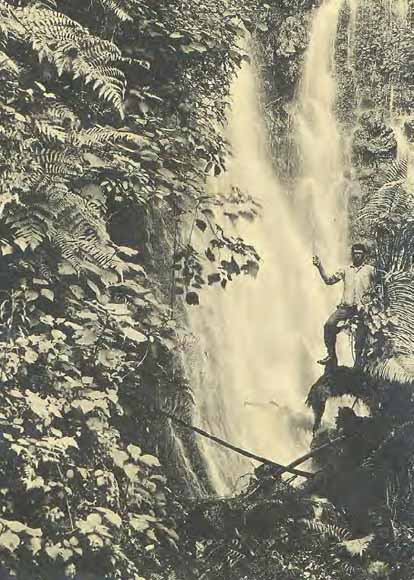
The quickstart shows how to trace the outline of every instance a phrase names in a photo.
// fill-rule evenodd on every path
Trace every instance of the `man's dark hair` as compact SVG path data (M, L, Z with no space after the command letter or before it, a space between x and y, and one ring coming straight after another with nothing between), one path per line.
M367 247L362 243L355 243L357 244L353 244L351 249L353 250L351 251L361 251L365 253L367 252Z

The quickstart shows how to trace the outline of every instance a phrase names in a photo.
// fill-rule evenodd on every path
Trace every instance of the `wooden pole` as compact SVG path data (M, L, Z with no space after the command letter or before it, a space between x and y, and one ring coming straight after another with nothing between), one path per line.
M314 473L295 469L295 466L285 466L263 457L257 455L253 453L235 446L199 428L189 424L175 416L162 410L158 410L160 414L171 420L171 421L200 435L222 446L241 455L257 461L263 464L270 465L277 469L281 474L285 472L291 473L294 475L309 478L313 477Z

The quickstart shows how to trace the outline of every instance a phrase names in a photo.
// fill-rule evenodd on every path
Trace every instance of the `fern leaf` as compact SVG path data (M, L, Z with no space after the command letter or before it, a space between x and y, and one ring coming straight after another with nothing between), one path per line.
M90 129L81 131L77 134L77 138L80 144L90 147L95 147L98 145L111 146L122 143L130 144L136 147L141 147L147 141L142 136L127 130L118 130L111 127L96 126Z
M81 123L79 119L76 115L66 104L58 102L48 108L45 112L49 120L58 124L75 129L79 128Z
M387 461L384 457L386 456L390 457L395 454L395 449L398 448L399 459L403 459L404 455L413 455L414 431L414 421L406 421L406 422L392 429L381 442L381 443L365 460L363 464L364 468L375 469L376 465L381 464L383 469ZM393 470L388 478L387 485L390 493L397 494L400 485L400 482L396 473Z
M39 219L39 216L30 215L28 211L26 211L9 218L6 221L15 233L15 243L21 246L30 247L34 250L46 237L46 227L43 220Z
M403 186L403 182L399 181L395 181L386 184L373 194L367 203L360 212L359 219L371 225L377 223L379 218L385 219L392 217L403 217L408 214L412 214L414 210L414 195L407 192Z
M399 355L395 355L388 358L383 357L366 365L366 370L372 377L401 384L411 384L414 380L414 361L412 356Z
M33 177L47 177L60 178L61 181L64 181L75 175L79 175L82 169L76 156L63 150L46 149L35 156L34 161L36 163L36 167L33 173Z
M393 322L393 326L392 341L394 350L398 354L404 354L411 355L414 351L414 273L410 272L397 272L387 277L385 288L390 318Z
M398 181L402 182L406 180L408 173L408 162L406 158L401 160L394 160L387 168L384 173L384 179L385 183L388 183Z
M0 50L0 76L6 75L10 78L17 78L20 74L20 69L16 63L6 54Z
M392 324L392 333L389 334L388 339L390 354L368 363L366 369L371 375L389 381L395 381L399 383L409 383L413 381L414 375L414 273L409 271L397 272L390 273L385 279L384 286L387 308L387 315Z
M126 2L123 2L119 0L98 0L99 4L103 7L106 12L114 16L121 21L125 22L128 21L132 21L132 17L129 13L126 6L125 7Z
M53 10L57 10L57 1L55 0L35 0L33 7L36 8Z
M402 217L414 212L414 195L406 190L407 172L407 160L394 161L384 174L384 185L371 195L367 203L360 212L359 219L371 225L377 223L379 218Z
M81 78L87 83L93 83L95 90L100 98L113 106L123 118L123 102L125 94L126 82L125 76L121 70L117 68L116 63L122 62L122 53L114 43L93 35L85 28L65 15L55 11L37 7L17 9L13 12L18 24L10 20L10 24L21 39L31 44L33 48L38 54L40 62L45 59L54 64L59 75L66 73L70 74L75 78Z
M49 123L45 121L36 120L34 125L35 133L40 140L45 144L64 144L67 139L67 134L65 130L58 126Z
M78 271L87 268L91 269L95 264L100 270L110 268L119 271L122 267L123 262L118 258L115 247L112 243L105 227L105 222L102 218L101 209L95 204L70 191L66 186L53 184L48 193L38 195L35 201L15 215L11 216L8 221L9 225L16 233L16 238L21 241L21 246L30 246L34 248L46 239L57 253L65 259Z
M318 534L326 538L331 538L337 540L338 542L342 542L350 539L351 535L349 531L341 527L334 524L326 523L316 520L304 520L304 524L309 530Z

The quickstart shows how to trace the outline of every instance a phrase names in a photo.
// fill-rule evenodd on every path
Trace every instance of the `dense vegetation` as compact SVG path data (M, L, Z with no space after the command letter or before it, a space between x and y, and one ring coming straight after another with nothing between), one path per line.
M252 6L213 0L200 3L99 0L93 1L0 1L0 77L1 289L1 489L0 558L3 573L23 579L68 577L127 578L169 577L168 559L180 552L175 522L174 498L165 475L175 476L174 461L162 468L158 457L168 457L173 433L170 424L152 411L161 405L182 414L190 407L190 393L175 359L186 336L180 321L180 295L190 304L198 304L200 289L206 282L223 284L259 259L253 248L229 237L217 226L204 187L206 175L223 171L227 149L220 130L232 75L246 57L237 45L244 19L252 24ZM189 232L195 227L206 234L205 256L194 250ZM208 281L203 263L210 264Z
M229 153L222 131L232 77L247 58L239 41L246 29L254 36L261 68L271 146L279 173L289 180L297 163L290 131L290 107L297 88L312 9L319 2L308 0L275 0L266 4L233 0L0 0L0 331L1 351L0 576L26 580L85 579L186 580L284 580L411 579L413 564L412 364L414 313L412 298L413 202L405 161L396 163L396 138L385 112L390 106L382 87L395 83L394 104L409 114L412 87L404 72L412 36L411 29L380 26L387 14L384 3L361 3L360 25L369 20L372 30L366 37L359 32L353 70L346 73L345 34L350 10L342 12L336 62L343 82L338 107L344 122L358 122L352 145L355 180L362 192L351 207L354 232L364 232L382 275L377 296L366 305L365 320L370 332L362 367L325 374L310 390L308 401L316 414L314 449L329 443L313 457L316 474L296 488L271 469L258 468L245 492L236 498L184 502L181 491L193 491L177 458L174 443L177 433L161 411L172 411L181 418L191 415L191 391L180 365L180 353L189 339L182 302L195 307L201 300L205 284L227 285L235 275L256 273L259 257L247 241L230 237L216 221L217 206L227 201L205 195L206 176L223 173ZM340 409L335 429L317 432L328 397L352 394L369 406L371 416L361 418L349 407ZM199 476L200 489L208 492L209 484L192 435L178 432ZM350 116L356 86L366 86L359 119ZM241 215L249 199L237 191L237 205ZM195 229L205 241L202 251L193 243ZM366 83L365 69L380 77Z

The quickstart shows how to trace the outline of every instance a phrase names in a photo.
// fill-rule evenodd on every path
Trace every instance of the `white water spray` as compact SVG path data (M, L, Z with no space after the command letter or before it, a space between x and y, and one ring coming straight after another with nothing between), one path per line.
M343 197L344 183L343 175L344 165L340 135L335 116L334 43L342 0L330 0L316 11L306 58L301 91L297 105L297 134L303 169L293 199L279 184L266 153L266 136L258 106L258 91L253 66L245 64L233 86L233 102L228 131L234 154L226 175L214 183L218 191L235 186L249 193L263 205L263 215L253 223L239 221L235 233L254 244L264 261L256 281L245 277L233 281L226 290L208 289L201 296L202 306L188 311L192 332L199 337L200 360L198 364L187 365L187 372L195 393L196 413L194 420L199 426L239 446L285 464L307 450L310 442L312 418L304 403L309 386L322 372L314 361L323 353L322 326L331 309L338 301L338 288L326 290L312 264L312 255L316 249L334 266L342 265L346 234L346 204ZM200 438L200 448L205 457L213 485L219 494L231 493L239 477L253 468L251 463Z

